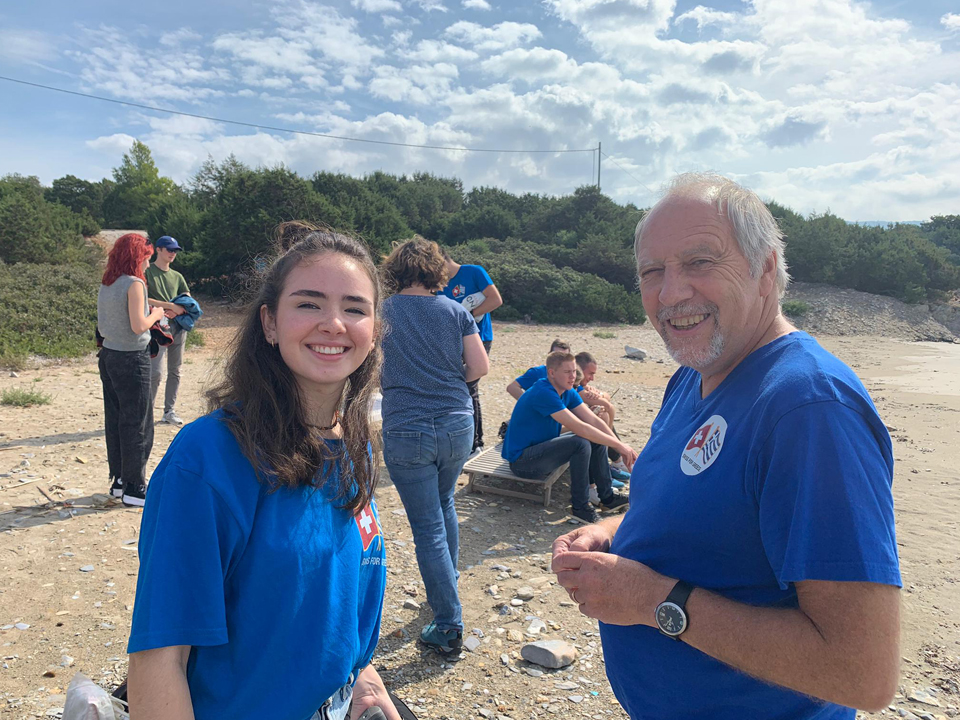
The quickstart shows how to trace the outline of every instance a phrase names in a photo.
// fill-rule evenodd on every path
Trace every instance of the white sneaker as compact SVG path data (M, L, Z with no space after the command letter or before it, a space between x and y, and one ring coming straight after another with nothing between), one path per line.
M615 462L611 462L610 465L613 468L629 474L629 471L621 459L619 459Z
M172 411L165 412L162 417L161 422L171 424L178 426L182 426L184 422L176 413L173 409Z
M600 505L600 499L596 488L593 484L589 488L589 502L594 505Z

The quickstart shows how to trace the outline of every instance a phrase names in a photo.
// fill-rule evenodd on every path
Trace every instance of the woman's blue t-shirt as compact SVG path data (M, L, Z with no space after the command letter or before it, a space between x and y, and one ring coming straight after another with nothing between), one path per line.
M338 482L335 474L320 488L281 488L271 493L259 480L218 410L182 428L151 478L141 526L139 575L128 653L182 644L192 646L186 671L196 720L220 718L307 720L336 689L369 663L377 643L386 577L383 544L376 507L372 503L356 516L341 508L333 496Z

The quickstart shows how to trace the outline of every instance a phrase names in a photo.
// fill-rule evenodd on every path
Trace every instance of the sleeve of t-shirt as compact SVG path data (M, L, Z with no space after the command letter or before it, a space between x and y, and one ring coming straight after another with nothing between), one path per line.
M475 266L474 278L473 279L477 289L481 291L494 283L487 271L482 266Z
M540 414L548 416L567 408L560 396L556 392L537 392L530 400L532 408Z
M461 330L461 335L464 337L470 335L479 333L479 329L472 315L457 302L456 307L457 318L460 324Z
M565 392L562 399L564 399L566 408L572 411L583 403L582 399L577 391L573 390Z
M181 273L178 279L178 286L177 291L175 296L183 294L188 294L190 291L187 283L185 279Z
M141 525L140 566L128 653L174 645L208 646L228 643L225 604L224 579L231 564L243 547L243 535L239 524L215 490L199 476L171 462L152 477Z
M538 373L539 368L535 366L530 368L520 376L515 379L522 389L527 390L541 377Z
M879 437L861 413L835 400L808 404L787 413L778 422L758 454L757 485L761 537L768 560L782 589L803 580L860 581L901 586L895 531L892 492L893 460L889 442Z

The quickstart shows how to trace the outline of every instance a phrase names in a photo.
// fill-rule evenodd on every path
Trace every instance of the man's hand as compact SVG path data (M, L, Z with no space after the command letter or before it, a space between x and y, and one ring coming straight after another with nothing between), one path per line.
M401 720L400 716L392 702L380 677L372 664L361 670L355 683L350 713L350 720L357 720L368 708L376 706L381 708L387 720Z
M655 622L654 612L656 607L669 593L676 581L661 575L643 564L615 555L603 552L587 552L567 551L559 554L555 552L552 566L557 575L559 584L568 590L572 599L579 604L580 613L612 625L634 625L641 624L653 626Z
M553 571L557 572L557 559L559 555L568 552L608 552L614 533L606 526L602 524L592 524L582 526L556 539L553 544Z
M631 447L625 444L621 444L623 447L614 447L614 449L621 454L621 459L629 471L632 471L634 463L635 463L638 457L638 453Z

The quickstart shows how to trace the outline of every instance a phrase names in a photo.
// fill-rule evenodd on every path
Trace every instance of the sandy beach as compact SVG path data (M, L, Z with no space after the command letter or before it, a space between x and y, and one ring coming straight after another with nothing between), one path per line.
M126 676L126 648L138 566L136 545L141 512L109 501L99 377L93 355L81 361L48 364L0 378L0 388L27 387L49 393L51 404L24 409L0 408L0 718L59 717L67 684L77 670L109 688ZM596 622L580 616L548 573L552 539L569 530L567 481L557 483L551 505L457 491L461 526L461 590L467 631L480 639L480 646L453 665L420 649L414 639L430 616L414 558L411 534L395 490L385 477L378 496L390 567L380 646L374 661L395 692L425 718L517 718L556 714L588 718L624 717L606 681ZM917 717L955 717L960 712L960 472L953 456L960 420L960 345L850 335L819 338L823 345L853 367L869 389L894 441L897 527L904 583L901 693L890 710L866 717L897 716L900 709ZM639 450L646 440L665 385L676 368L650 326L533 326L496 323L491 374L480 383L488 444L514 404L503 388L529 365L539 364L551 340L559 336L576 350L590 350L601 363L595 385L616 395L621 437ZM225 306L211 305L203 321L207 347L188 350L178 410L188 421L203 413L202 393L216 373L221 353L238 317ZM559 672L539 669L521 660L519 652L533 618L544 620L542 636L564 638L578 646L579 660ZM523 585L535 589L535 596L512 614L502 615L499 608ZM156 466L177 429L159 424L149 470ZM644 348L650 355L644 363L623 358L625 344ZM263 617L264 632L269 632L271 618Z

